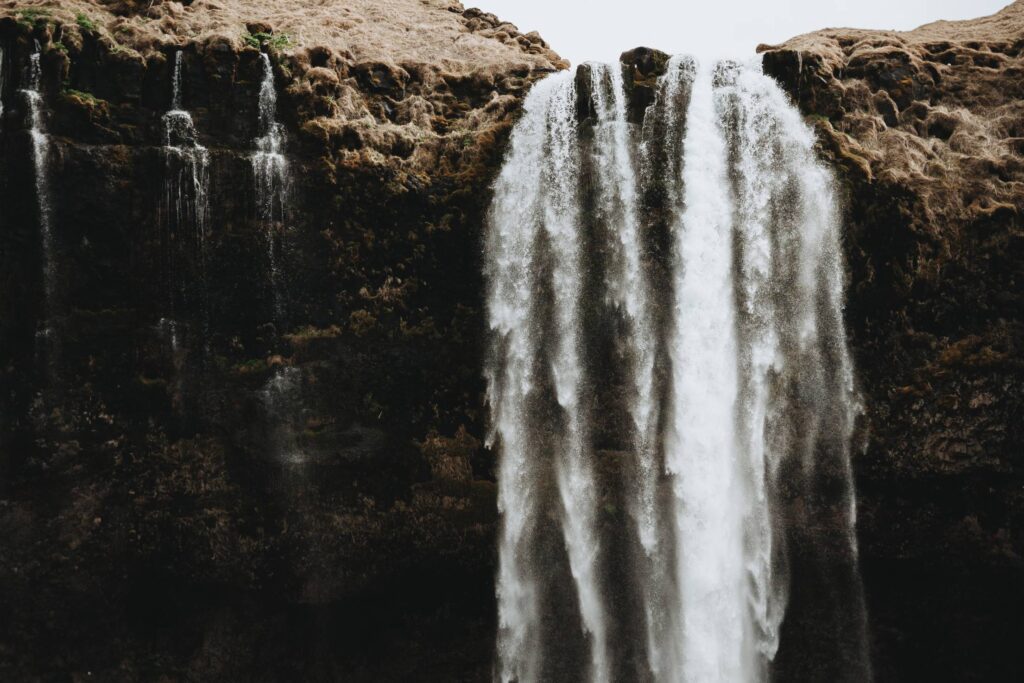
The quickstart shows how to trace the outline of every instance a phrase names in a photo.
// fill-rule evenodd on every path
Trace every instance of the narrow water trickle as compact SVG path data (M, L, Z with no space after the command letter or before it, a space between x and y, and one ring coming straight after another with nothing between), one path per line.
M268 54L260 53L262 76L258 102L259 128L251 160L255 183L256 214L265 232L268 266L273 291L275 320L279 325L284 322L285 308L281 286L281 242L287 218L290 181L288 160L284 154L285 128L277 119L277 94L272 63ZM271 431L271 446L280 463L294 469L306 463L306 456L299 443L297 426L302 417L303 393L300 369L293 367L283 367L276 370L263 389L264 405Z
M842 322L843 284L839 213L830 175L815 156L813 134L776 84L753 65L671 59L640 124L632 122L621 66L585 65L587 72L550 76L531 90L496 186L487 229L487 303L492 343L486 371L491 418L490 444L499 454L498 680L523 682L541 680L766 681L785 641L781 633L788 597L807 566L831 563L828 596L810 595L825 611L859 613L861 618L835 617L832 638L788 647L821 647L869 679L861 592L856 564L855 515L849 445L856 409L852 367ZM819 549L830 537L846 538L850 553ZM625 500L627 516L616 515L615 500ZM565 600L563 585L575 587L575 600ZM551 523L560 530L560 544L552 543Z
M4 103L3 96L5 89L5 49L0 45L0 132L3 128Z
M302 418L302 374L300 368L290 367L281 367L276 370L266 384L262 392L263 404L267 415L273 451L283 465L298 466L306 463L306 456L299 442L298 427Z
M52 209L49 172L50 140L45 127L46 110L41 88L42 75L40 46L37 42L29 60L24 86L20 92L26 103L26 122L31 136L38 219L41 241L44 295L41 336L52 338L56 334L53 329L57 288L57 272L52 225Z
M162 230L164 265L172 320L181 313L181 308L200 309L203 325L208 314L206 280L209 227L209 151L198 143L196 130L191 114L183 108L183 53L178 51L174 54L171 109L163 115L165 169Z
M259 96L259 136L255 141L256 150L251 157L254 176L257 217L264 227L267 244L267 255L274 295L275 312L280 319L284 306L280 289L280 236L287 219L290 178L287 159L283 153L285 138L284 126L277 121L277 96L272 63L267 53L261 53L262 78Z

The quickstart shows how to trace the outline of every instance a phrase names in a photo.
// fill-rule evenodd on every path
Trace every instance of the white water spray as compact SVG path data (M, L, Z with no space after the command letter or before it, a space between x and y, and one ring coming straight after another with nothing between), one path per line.
M813 135L773 81L753 65L696 64L688 58L672 59L640 129L629 122L627 92L619 68L590 65L589 105L582 106L572 75L553 75L532 90L495 190L487 238L488 313L494 342L487 372L493 444L499 451L499 508L502 515L498 585L499 620L497 677L502 681L547 679L557 658L574 656L550 641L566 635L550 629L568 615L552 614L557 558L541 555L548 473L553 471L562 515L559 519L579 620L585 630L585 679L599 681L637 675L657 681L764 681L781 643L781 627L789 591L785 524L802 522L783 515L782 472L803 472L804 486L814 488L818 469L845 482L837 524L856 548L849 446L855 407L852 370L842 323L843 278L838 213L830 176L815 157ZM631 432L632 475L623 477L638 558L609 555L599 513L597 425L615 416L592 412L595 404L623 411ZM611 333L628 381L620 389L604 385L606 372L590 363L589 343ZM661 269L646 266L646 234L658 224L669 232ZM610 600L609 575L630 576L641 604ZM643 633L618 629L645 643L640 649L611 638L612 624L634 620ZM588 280L586 244L600 252L601 278ZM645 206L646 196L658 196L660 206ZM611 572L625 561L632 571ZM853 594L850 609L864 607Z
M174 54L171 109L163 115L165 170L163 220L165 266L171 304L173 314L176 297L186 297L186 292L193 284L180 271L189 264L195 267L200 285L198 297L203 298L202 307L206 314L206 289L205 285L209 211L209 151L198 143L196 130L191 114L183 108L182 78L183 54L180 50Z
M52 225L52 208L49 175L50 140L45 127L45 105L41 90L42 75L40 46L37 42L29 60L25 86L21 91L26 103L26 121L32 141L36 196L42 249L44 296L44 312L45 328L41 331L44 336L55 334L52 328L57 284L57 269L55 259Z
M283 310L280 288L280 257L276 237L280 232L287 217L287 204L290 184L287 159L283 153L285 137L284 126L277 121L277 95L272 64L267 53L261 53L262 77L259 99L259 136L255 141L256 150L251 158L254 176L257 217L264 226L267 243L267 255L274 292L276 313L281 317Z
M3 120L4 108L3 95L5 87L5 69L4 71L5 49L0 45L0 131L3 127Z
M606 620L598 573L599 539L595 529L596 494L589 440L589 424L583 404L583 378L580 351L580 300L582 292L582 268L576 190L580 168L575 143L575 88L571 76L563 73L538 85L525 103L530 116L514 133L510 158L497 183L488 248L488 269L491 275L489 310L497 349L488 369L490 403L495 411L490 442L499 442L504 454L499 474L501 492L499 507L505 515L498 586L501 620L499 636L499 677L503 680L533 680L540 675L538 646L539 576L529 557L534 551L529 538L537 521L537 499L542 485L536 451L549 439L561 512L562 535L588 645L590 677L597 681L610 680ZM542 357L538 340L544 321L532 303L535 287L547 285L554 294L552 319L560 334L550 354ZM542 434L527 416L537 410L536 393L544 384L550 384L560 411L557 434ZM537 249L539 240L549 245L550 281L541 283Z
M632 517L644 556L638 559L638 571L642 576L648 659L655 674L670 667L675 643L668 641L670 611L664 607L671 589L666 562L662 522L658 504L658 486L661 466L657 444L660 407L655 395L654 368L658 344L649 297L649 285L642 261L643 246L638 209L637 181L632 136L629 128L625 92L621 69L593 63L590 67L596 118L594 148L596 196L595 217L607 239L609 258L606 286L609 303L624 323L618 346L628 365L631 385L626 403L631 420L634 461L634 490L630 497Z

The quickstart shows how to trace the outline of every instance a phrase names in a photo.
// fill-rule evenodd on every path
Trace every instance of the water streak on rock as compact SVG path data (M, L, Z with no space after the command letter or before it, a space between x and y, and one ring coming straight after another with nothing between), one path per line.
M284 126L277 121L277 95L272 64L267 53L261 53L262 78L259 96L259 136L255 141L256 150L251 158L255 182L255 193L257 217L264 227L267 243L267 255L274 294L275 311L279 318L283 315L282 294L280 290L280 238L287 219L289 186L288 160L283 153L285 138Z
M40 47L37 42L30 58L25 80L25 87L20 91L26 103L26 125L29 129L32 142L34 173L42 256L44 295L43 328L40 333L50 338L54 335L53 324L54 309L57 290L57 270L52 227L52 206L49 174L50 140L45 127L45 105L41 91L42 72Z
M183 52L177 51L174 55L171 108L163 115L165 169L162 232L165 275L168 288L172 315L180 304L191 302L198 304L204 315L208 315L206 277L209 222L209 151L198 143L196 130L191 114L183 108Z

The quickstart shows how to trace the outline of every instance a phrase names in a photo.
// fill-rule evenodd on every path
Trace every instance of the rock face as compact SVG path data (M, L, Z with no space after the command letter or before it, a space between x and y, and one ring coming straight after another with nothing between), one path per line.
M494 654L494 456L483 449L481 225L508 132L531 82L566 65L541 39L485 13L442 0L194 0L27 0L0 6L0 438L0 678L6 680L487 680ZM1019 2L993 18L896 33L826 30L765 50L764 63L813 121L848 195L849 322L864 396L864 454L857 460L860 536L878 679L1020 679L1024 600L1024 385L1022 301L1024 182L1024 6ZM183 103L208 154L209 229L199 241L174 221L182 195L170 192L162 116L171 107L173 64L181 51ZM292 181L286 217L267 227L257 216L252 163L264 50L271 56ZM41 49L56 282L47 320L32 151L22 87L36 41ZM624 56L632 120L641 120L666 56L640 48ZM813 680L820 664L812 659L780 663L795 680ZM793 620L789 638L814 625Z
M488 189L523 94L533 80L564 65L540 37L456 3L412 0L308 2L77 2L6 3L0 10L4 112L0 137L0 454L0 677L7 681L96 677L102 680L424 680L486 679L494 645L493 543L496 512L490 460L475 437L482 434L480 234ZM292 183L285 218L268 227L257 218L252 160L258 129L263 49L271 56ZM51 193L56 296L46 307L30 136L26 129L25 70L39 43ZM171 108L174 63L181 52L181 107L190 113L207 161L205 232L193 224L196 186L177 160L199 149L165 150L163 115Z
M878 678L885 680L1015 680L1024 675L1024 662L1015 652L1024 630L1024 424L1024 149L1024 3L1017 2L992 17L966 22L938 22L904 34L832 29L793 39L780 47L762 46L765 71L776 77L815 123L825 156L833 160L847 195L850 280L848 317L865 406L865 449L857 464L861 548Z

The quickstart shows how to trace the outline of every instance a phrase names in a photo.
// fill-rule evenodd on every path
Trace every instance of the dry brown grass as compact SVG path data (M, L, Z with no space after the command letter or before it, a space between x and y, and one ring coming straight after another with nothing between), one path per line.
M470 31L461 17L462 4L448 0L197 0L187 7L178 2L156 0L151 6L139 1L140 11L114 14L120 4L98 0L9 0L0 4L0 15L15 15L37 8L71 26L82 14L102 31L111 35L118 43L144 54L163 45L226 39L240 49L249 25L264 24L291 38L290 50L323 46L350 55L355 61L420 62L461 70L468 66L483 67L521 60L535 66L549 64L548 56L527 53L513 40L506 40L496 31Z

